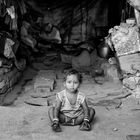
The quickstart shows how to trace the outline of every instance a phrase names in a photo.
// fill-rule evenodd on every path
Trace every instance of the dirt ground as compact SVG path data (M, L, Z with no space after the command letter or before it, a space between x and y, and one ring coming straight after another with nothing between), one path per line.
M0 140L66 140L78 140L76 139L85 140L140 140L140 100L135 98L127 92L123 92L123 87L121 83L109 81L101 81L98 83L88 74L83 73L83 82L80 88L86 95L88 99L88 105L95 108L96 114L94 120L92 124L92 130L89 132L80 131L78 126L62 126L62 133L56 133L52 131L50 122L48 114L48 110L53 103L55 97L55 93L63 89L62 78L62 69L60 69L60 65L64 68L64 65L58 63L53 67L47 67L41 63L36 63L29 67L24 71L22 79L17 84L11 93L7 95L4 101L4 106L0 106ZM54 69L57 76L56 85L53 91L46 93L42 94L42 96L38 97L33 96L35 91L34 90L34 78L41 69L46 70Z

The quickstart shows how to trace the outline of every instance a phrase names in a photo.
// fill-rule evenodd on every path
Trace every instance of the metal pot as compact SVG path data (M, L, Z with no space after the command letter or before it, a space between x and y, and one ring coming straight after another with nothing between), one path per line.
M114 53L109 46L109 44L108 46L105 42L101 42L98 46L97 48L97 52L98 56L102 58L109 59L109 58L114 56Z

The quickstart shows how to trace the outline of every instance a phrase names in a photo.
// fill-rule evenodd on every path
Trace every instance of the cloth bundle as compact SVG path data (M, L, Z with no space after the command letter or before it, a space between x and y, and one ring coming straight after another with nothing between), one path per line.
M109 36L107 38L107 42L111 47L111 44L114 48L116 52L117 56L127 55L128 54L135 53L140 51L140 45L139 30L137 26L132 26L126 23L122 23L122 24L119 25L121 26L115 26L115 27L110 29L109 32Z

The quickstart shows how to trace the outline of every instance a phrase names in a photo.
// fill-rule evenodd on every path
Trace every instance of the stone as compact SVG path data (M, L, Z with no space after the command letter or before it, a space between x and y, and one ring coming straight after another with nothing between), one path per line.
M48 106L48 104L46 98L30 98L24 101L24 102L31 105L38 106Z
M52 79L47 79L43 77L36 79L36 80L34 84L34 90L39 93L42 92L47 92L50 91L48 92L53 91L54 87L54 83L56 82Z
M5 85L5 81L4 80L0 82L0 89L2 89Z
M36 78L41 77L43 77L49 79L54 79L55 81L56 77L56 74L54 70L40 70L37 75Z
M131 77L123 79L123 85L128 88L134 90L135 89L137 84L134 76L132 77Z
M45 92L39 91L41 92L34 92L30 94L32 96L30 97L37 98L46 98L53 95L49 92L45 90L43 91Z
M94 103L89 101L89 104L91 104L95 106L100 106L109 107L118 108L122 103L120 99L114 99L110 100L106 99L104 100L99 100L99 101L95 103L94 101Z
M120 66L121 70L125 73L132 73L132 74L136 72L137 70L140 71L140 60L139 62L140 58L140 53L134 53L136 54L132 54L118 57L118 59Z
M140 134L138 135L128 135L126 136L127 140L140 140Z
M140 100L140 85L137 85L134 91L133 95L135 98L139 98Z
M54 71L52 70L40 70L34 80L34 91L40 94L40 93L45 92L49 92L54 90L54 86L56 78L56 75Z

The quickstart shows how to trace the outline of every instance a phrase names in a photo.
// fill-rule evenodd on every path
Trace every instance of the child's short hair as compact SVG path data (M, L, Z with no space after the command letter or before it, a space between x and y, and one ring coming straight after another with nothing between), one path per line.
M69 69L65 71L67 72L64 73L64 81L66 81L67 77L67 76L72 75L76 75L80 84L82 81L82 76L77 70L73 69Z

